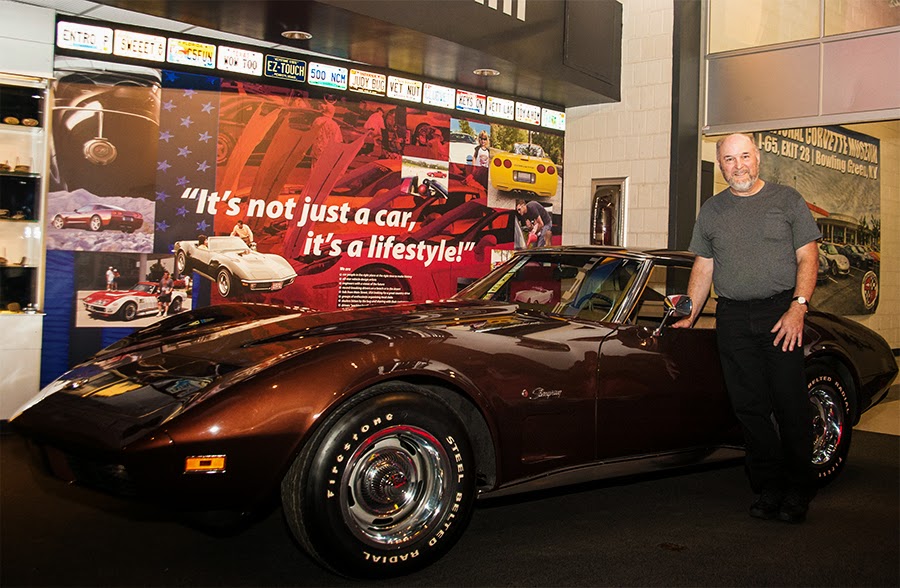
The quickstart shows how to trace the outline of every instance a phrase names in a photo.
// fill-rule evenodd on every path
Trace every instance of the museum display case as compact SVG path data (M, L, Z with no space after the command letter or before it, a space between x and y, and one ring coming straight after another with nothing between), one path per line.
M0 310L14 312L40 308L42 297L40 271L43 261L43 204L46 187L44 173L46 165L47 141L45 106L47 102L48 81L44 79L0 74Z
M42 323L43 285L45 202L47 178L49 79L0 73L0 329L5 334L0 343L5 365L10 366L0 385L0 420L9 418L17 407L37 391L39 383Z

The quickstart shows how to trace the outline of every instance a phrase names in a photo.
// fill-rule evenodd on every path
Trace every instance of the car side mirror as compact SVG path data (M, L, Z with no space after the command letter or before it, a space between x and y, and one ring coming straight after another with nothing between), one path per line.
M660 334L664 325L666 324L670 317L674 316L680 318L691 315L693 305L691 297L687 295L670 295L665 298L664 303L665 313L659 325L654 331L654 337Z

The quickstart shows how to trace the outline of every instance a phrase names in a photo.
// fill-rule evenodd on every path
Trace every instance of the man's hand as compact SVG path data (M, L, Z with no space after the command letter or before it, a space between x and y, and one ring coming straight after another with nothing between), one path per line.
M691 317L687 317L680 320L670 325L670 328L692 328L692 322Z
M781 344L783 352L792 351L797 347L802 347L802 337L806 311L805 306L792 303L789 309L782 316L770 332L777 334L772 345L777 346Z

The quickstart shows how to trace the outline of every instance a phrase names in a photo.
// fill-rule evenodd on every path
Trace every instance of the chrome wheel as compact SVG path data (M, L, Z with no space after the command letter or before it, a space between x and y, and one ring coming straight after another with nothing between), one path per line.
M840 446L844 430L844 411L842 401L833 397L834 390L829 387L816 386L809 391L809 398L813 408L814 443L812 461L814 465L822 465L831 461Z
M351 577L378 578L401 576L423 568L447 553L462 534L473 512L476 493L477 469L468 432L457 413L436 396L438 391L401 382L387 382L358 393L329 416L294 461L281 483L282 505L288 525L301 546L323 565Z
M228 297L232 290L232 274L225 268L219 270L216 281L219 294L224 297Z
M97 232L102 229L102 222L99 216L92 216L89 222L89 227L91 231Z
M448 491L451 463L440 442L426 431L411 427L397 427L386 428L365 441L351 457L342 481L342 515L347 526L356 537L367 544L381 547L402 544L415 539L432 527L435 522L444 516L452 501Z
M187 273L187 260L186 255L184 251L179 251L176 256L175 268L177 273L184 275L183 274Z

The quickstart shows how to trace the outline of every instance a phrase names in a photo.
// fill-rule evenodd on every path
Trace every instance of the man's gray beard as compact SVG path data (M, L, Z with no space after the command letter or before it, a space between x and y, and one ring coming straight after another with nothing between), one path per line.
M735 190L739 192L744 192L749 191L754 184L757 179L752 177L743 182L739 182L733 179L729 181L729 185Z

